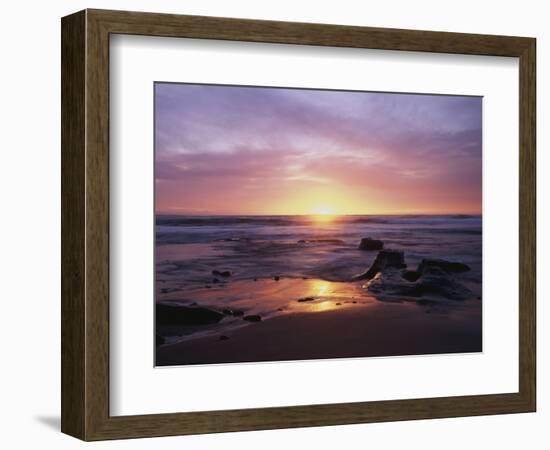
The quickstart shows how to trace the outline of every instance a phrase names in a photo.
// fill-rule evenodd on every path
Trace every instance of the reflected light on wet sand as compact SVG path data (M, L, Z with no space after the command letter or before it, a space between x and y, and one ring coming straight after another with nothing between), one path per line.
M307 280L307 286L306 290L307 296L312 296L315 300L308 302L300 303L300 309L310 312L323 312L341 308L347 306L351 306L351 302L349 301L356 292L349 286L332 282L317 279Z
M326 282L321 280L313 280L311 284L312 284L312 290L315 291L317 296L326 296L329 292L329 283Z

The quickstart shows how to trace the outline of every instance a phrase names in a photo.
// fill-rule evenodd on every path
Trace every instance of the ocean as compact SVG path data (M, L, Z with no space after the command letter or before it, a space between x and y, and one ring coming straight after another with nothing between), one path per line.
M481 283L482 236L482 217L475 215L451 215L347 216L183 216L158 215L156 221L157 273L161 280L168 279L162 275L166 272L177 276L177 281L171 276L172 281L183 283L201 283L210 277L211 267L223 268L232 272L235 279L251 279L277 276L294 277L316 277L330 281L348 281L353 275L366 270L377 253L357 250L361 238L370 237L384 241L384 248L403 250L406 264L413 267L425 258L439 258L461 262L470 265L475 278ZM169 263L176 263L177 267L166 270ZM201 255L199 247L204 249Z

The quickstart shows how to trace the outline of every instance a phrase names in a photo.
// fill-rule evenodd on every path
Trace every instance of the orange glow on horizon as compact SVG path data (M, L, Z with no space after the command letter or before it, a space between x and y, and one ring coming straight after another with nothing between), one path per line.
M234 192L229 202L226 191L211 191L206 195L199 198L185 196L185 201L175 197L172 203L168 202L157 204L157 213L201 215L297 215L310 216L315 224L329 223L339 216L350 215L392 215L421 214L481 214L477 198L464 198L451 192L428 189L428 192L409 189L398 189L388 192L380 191L374 187L349 184L328 177L324 183L292 182L278 184L275 189L260 185Z
M482 207L482 96L446 96L426 94L276 88L251 86L206 85L187 83L156 83L155 88L155 209L157 214L265 216L288 215L314 216L320 223L342 215L480 214Z
M314 209L312 213L311 212L311 217L314 223L321 224L325 224L329 223L333 221L336 215L333 209L328 207L323 207L318 208Z

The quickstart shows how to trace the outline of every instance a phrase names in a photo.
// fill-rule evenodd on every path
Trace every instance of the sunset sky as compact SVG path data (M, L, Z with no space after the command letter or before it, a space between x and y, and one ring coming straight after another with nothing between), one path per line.
M252 215L275 214L333 214L480 213L482 196L482 98L476 97L442 96L179 84L156 83L155 88L155 147L156 213L202 215L225 214Z

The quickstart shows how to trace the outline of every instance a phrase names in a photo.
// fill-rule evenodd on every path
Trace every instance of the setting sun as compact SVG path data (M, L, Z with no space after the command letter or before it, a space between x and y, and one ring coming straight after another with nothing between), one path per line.
M322 207L320 208L314 209L311 215L313 219L315 222L324 224L325 223L332 222L335 216L334 210L330 208L326 207Z
M320 207L322 208L315 209L313 212L314 215L332 215L334 214L334 210L330 208L326 207Z

